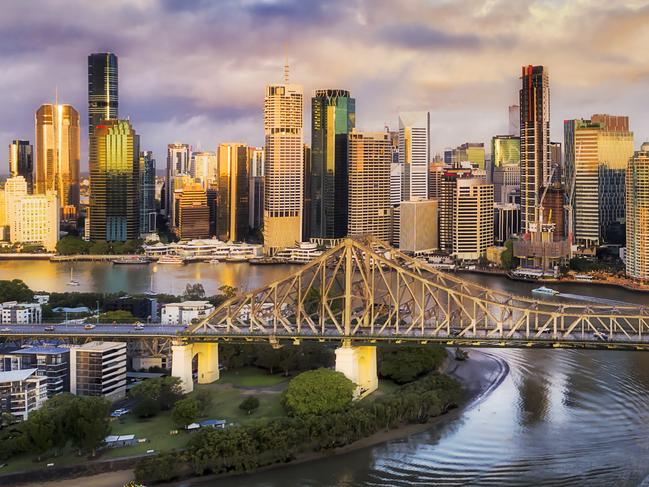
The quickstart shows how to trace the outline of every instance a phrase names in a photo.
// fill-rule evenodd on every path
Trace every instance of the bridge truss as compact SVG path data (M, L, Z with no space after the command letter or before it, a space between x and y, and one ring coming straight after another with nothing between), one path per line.
M381 340L399 341L442 342L450 345L521 346L538 343L557 346L582 346L590 344L598 347L617 346L649 350L649 310L642 306L616 306L539 300L484 287L452 274L441 272L422 261L408 256L371 236L355 239L347 239L298 271L263 288L236 296L219 306L211 315L184 334L184 338L203 339L238 337L275 340L285 338L298 339L337 339L369 342Z

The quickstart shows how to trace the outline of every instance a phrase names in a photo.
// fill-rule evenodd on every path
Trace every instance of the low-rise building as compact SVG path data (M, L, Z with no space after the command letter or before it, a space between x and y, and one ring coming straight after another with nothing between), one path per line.
M191 324L193 320L201 320L205 318L215 310L214 306L207 301L186 301L179 303L169 303L164 305L161 310L161 323L164 325L187 325Z
M33 369L37 369L36 375L43 378L45 382L47 390L47 398L60 393L69 391L70 376L69 359L69 349L55 346L28 346L26 347L0 350L0 371L7 372L15 370Z
M150 245L144 245L143 248L146 256L154 259L166 255L176 255L188 260L214 259L243 258L248 259L261 256L263 247L259 245L244 243L228 243L215 239L197 239L183 242L176 242L165 244L160 242Z
M0 303L0 319L2 324L15 324L19 325L28 324L36 324L41 323L42 315L41 305L38 303L19 303L15 301L8 302Z
M285 248L277 253L275 257L279 259L284 259L289 262L293 263L304 264L313 260L322 255L323 251L319 249L318 245L314 242L302 242L296 247Z
M102 396L112 400L117 400L125 397L126 385L126 366L127 362L126 343L122 342L112 342L95 341L80 345L74 345L70 347L70 392L75 395L92 396Z
M30 413L40 408L47 399L47 390L45 378L37 376L37 368L0 372L0 412L9 413L22 420L27 420Z

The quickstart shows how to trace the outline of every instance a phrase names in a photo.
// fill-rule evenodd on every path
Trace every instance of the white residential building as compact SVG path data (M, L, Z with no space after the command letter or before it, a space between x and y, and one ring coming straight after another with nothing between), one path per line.
M428 174L430 138L430 113L426 111L419 112L408 112L399 114L399 163L403 166L402 193L402 200L406 201L417 198L428 199Z
M75 395L90 396L102 396L112 400L117 400L125 397L126 387L126 369L127 359L125 342L112 342L94 341L81 345L74 345L70 347L70 392Z
M204 319L214 311L214 306L207 301L186 301L179 303L169 303L164 305L161 310L161 325L188 325L192 323L192 320L200 320Z
M0 412L4 412L9 413L22 420L26 420L31 412L40 408L47 399L47 377L43 377L37 376L38 369L34 368L29 369L15 370L4 372L0 372Z
M51 191L44 194L13 196L8 197L6 209L8 215L10 243L35 244L41 244L48 251L55 251L59 236L59 203L56 193Z
M322 255L323 251L318 249L318 244L314 242L302 242L299 246L295 247L287 248L277 253L276 258L285 259L290 262L301 264L307 263Z
M3 325L8 324L22 325L27 324L36 324L41 323L42 317L42 313L41 304L37 303L19 303L15 301L5 302L0 304L0 321Z

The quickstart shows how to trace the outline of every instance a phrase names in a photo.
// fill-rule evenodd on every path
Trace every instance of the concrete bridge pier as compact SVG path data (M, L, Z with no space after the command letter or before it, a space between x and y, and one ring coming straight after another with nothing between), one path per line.
M335 370L341 372L348 378L358 386L354 395L356 400L362 398L374 391L378 388L378 381L376 351L376 346L351 346L349 342L344 342L342 346L336 349L335 353L336 355Z
M172 376L180 378L184 393L192 392L194 383L193 376L193 359L197 356L198 362L197 380L199 384L205 384L214 382L219 379L218 347L218 343L194 343L192 344L181 343L172 345Z

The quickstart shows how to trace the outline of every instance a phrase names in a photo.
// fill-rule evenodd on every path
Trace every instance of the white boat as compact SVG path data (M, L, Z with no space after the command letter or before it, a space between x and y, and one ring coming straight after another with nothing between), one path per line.
M73 268L71 265L70 270L70 279L68 283L66 284L69 286L78 286L80 285L79 281L75 280L73 277Z
M532 294L533 293L548 295L555 295L560 294L559 291L543 286L542 287L536 288L532 290Z
M173 255L164 255L159 258L158 263L159 264L172 264L181 265L185 264L185 260L181 257Z
M220 263L219 259L215 258L214 258L209 261L210 264L218 264Z

